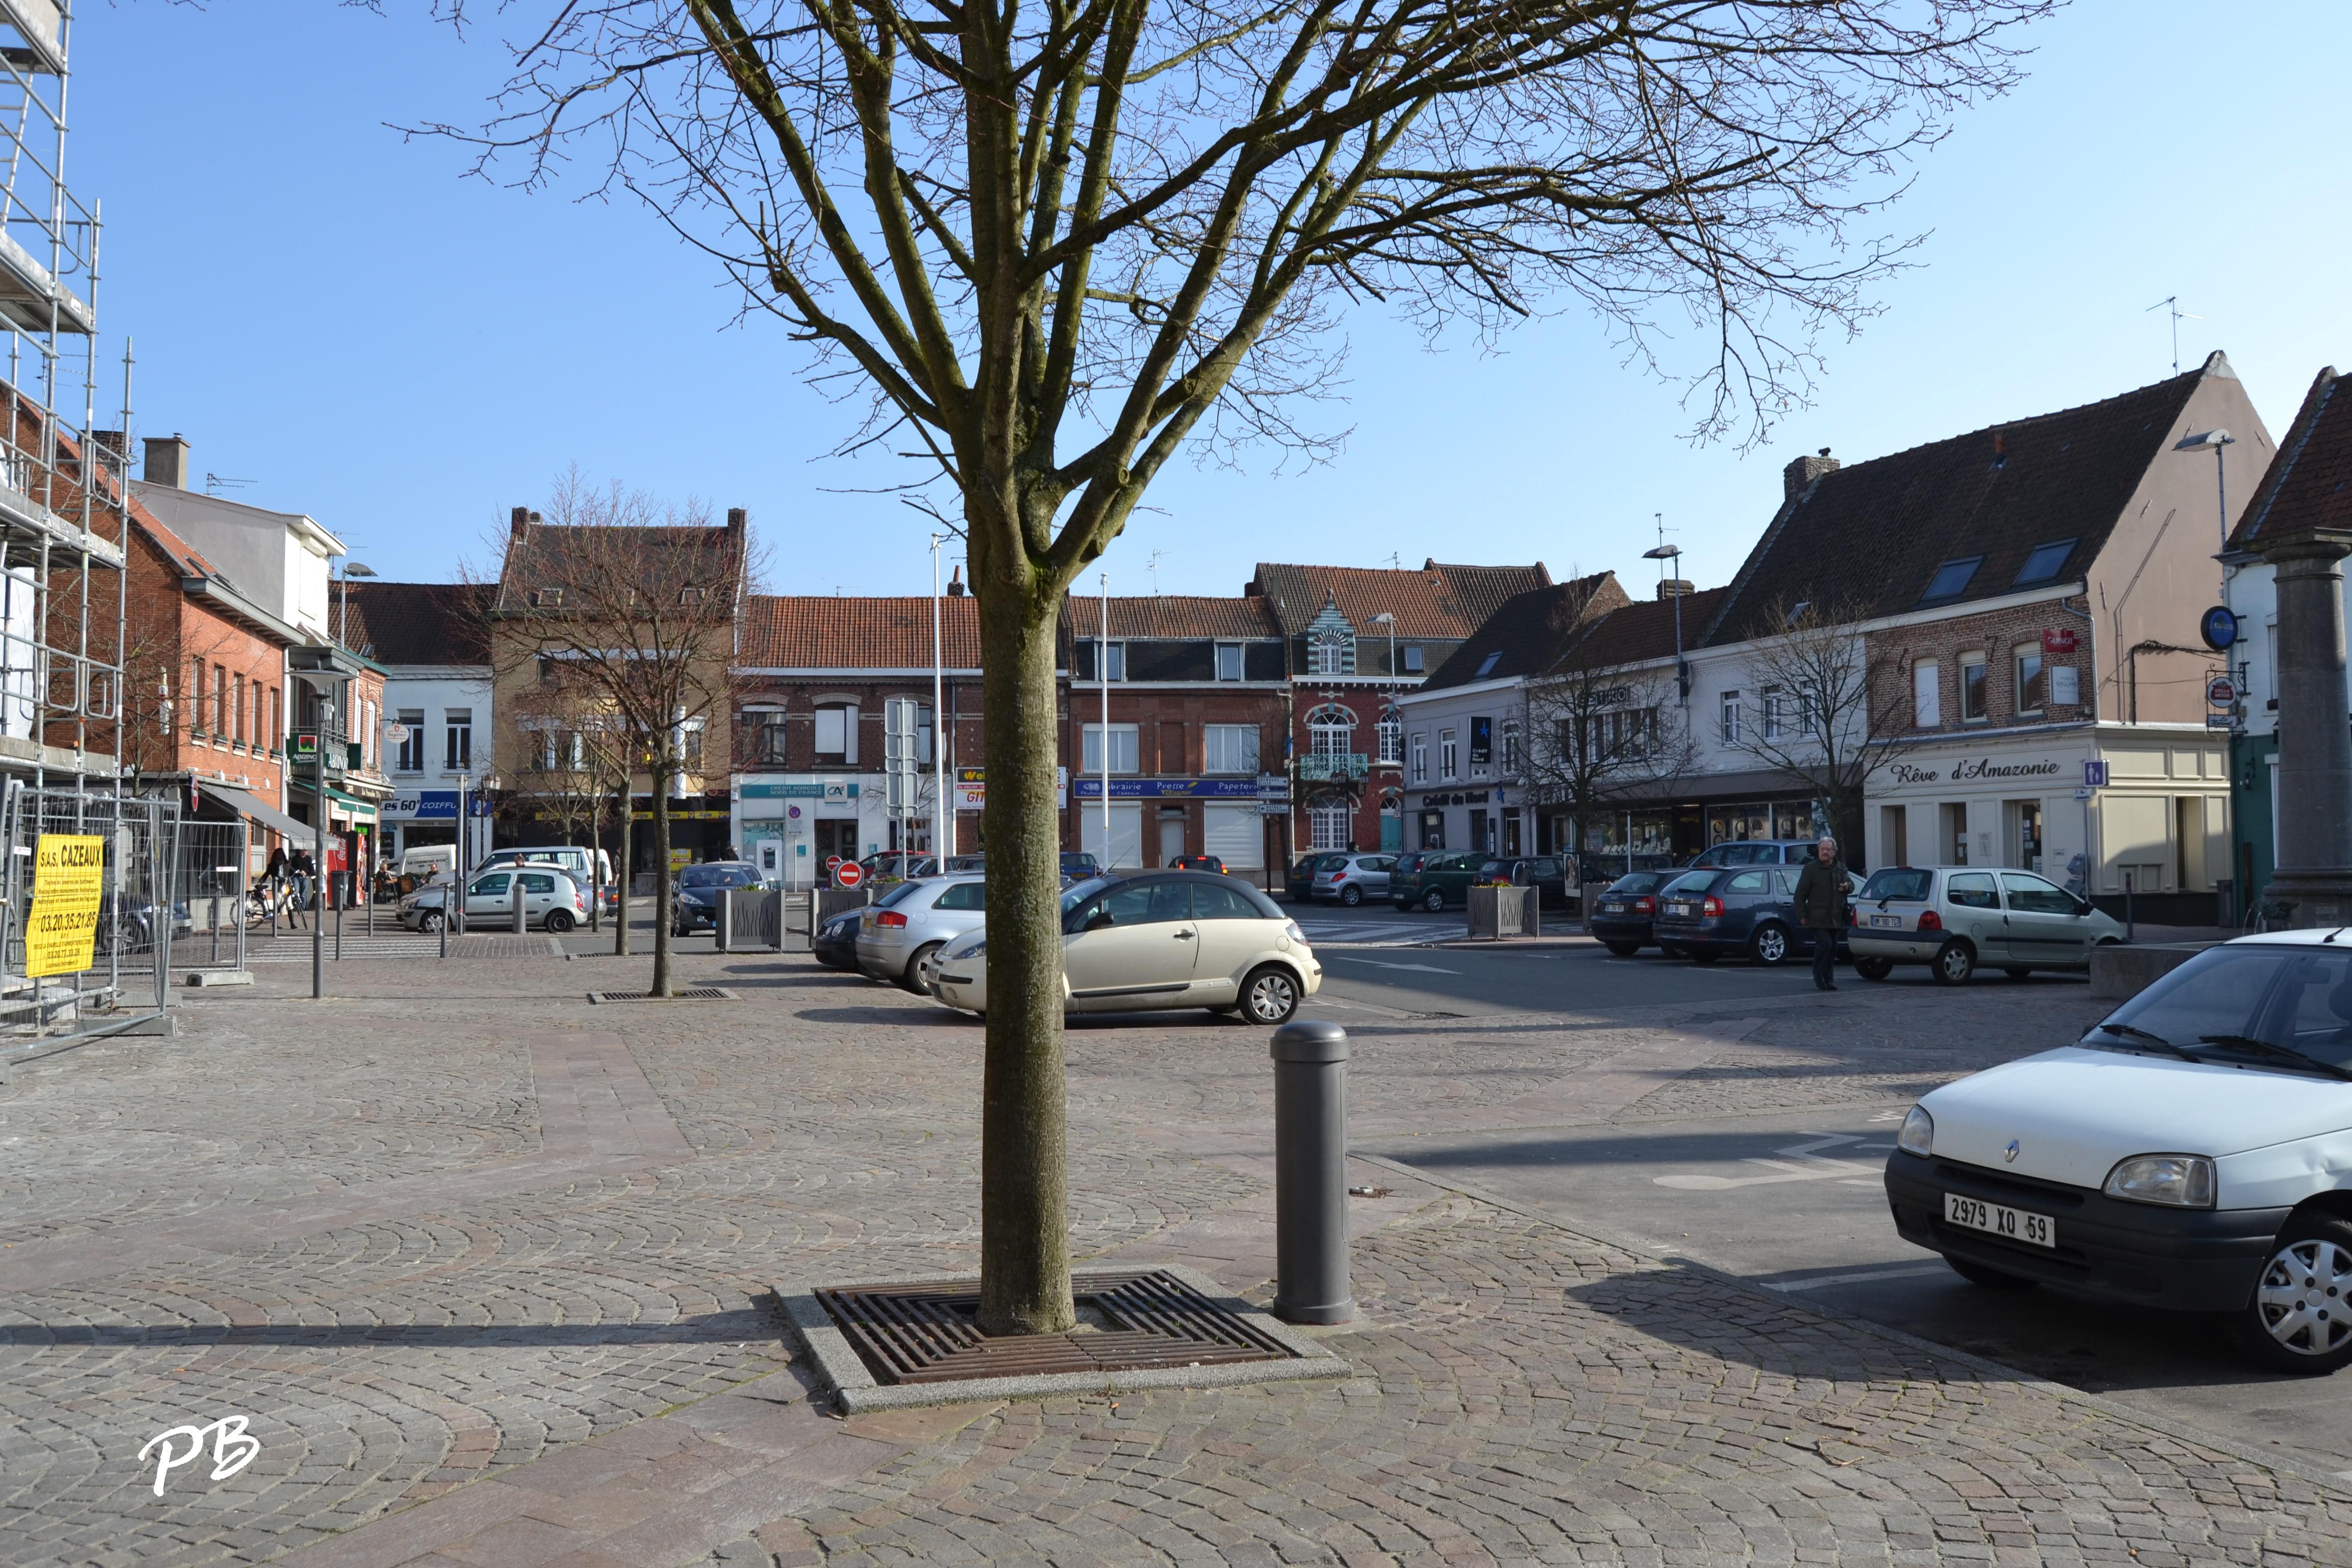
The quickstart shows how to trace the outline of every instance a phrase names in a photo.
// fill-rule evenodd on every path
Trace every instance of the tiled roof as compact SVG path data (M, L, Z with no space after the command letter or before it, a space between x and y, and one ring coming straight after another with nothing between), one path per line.
M348 584L349 642L380 663L404 666L481 665L488 662L484 616L496 589L487 584L410 583L362 580ZM333 609L339 618L342 609L338 602Z
M2035 547L2072 537L2077 542L2056 578L2079 577L2098 552L2149 467L2177 436L2176 421L2203 377L2234 375L2217 352L2200 369L2099 402L2006 423L1826 472L1784 505L1732 583L1728 601L1706 641L1730 643L1777 631L1796 603L1833 605L1860 618L1894 614L1916 607L1943 563L1971 556L1983 558L1963 592L1937 603L1960 603L2008 593Z
M1430 559L1420 570L1259 563L1248 592L1263 595L1286 636L1300 634L1330 600L1360 632L1368 632L1375 614L1393 614L1397 637L1454 640L1468 637L1512 596L1552 584L1544 565L1491 567L1439 563Z
M736 662L742 668L903 669L929 668L932 663L932 600L929 596L882 597L751 595L746 601ZM940 598L943 664L948 668L968 670L981 668L981 641L977 600L967 595Z
M1420 689L1426 690L1469 684L1478 680L1534 675L1550 667L1577 640L1580 626L1630 602L1612 573L1603 573L1518 594L1507 602L1428 677Z
M2262 539L2309 529L2352 531L2352 388L2332 365L2320 371L2230 542L2232 548L2257 548Z
M732 584L740 568L744 532L738 521L723 526L562 525L537 521L516 525L510 533L493 608L501 612L528 613L530 591L587 583L618 566L630 572L637 585L667 598L688 587L709 588Z
M1615 610L1592 625L1587 636L1571 648L1565 658L1578 668L1598 669L1618 665L1672 658L1676 648L1675 605L1670 599L1635 602ZM1681 646L1688 649L1725 602L1728 589L1720 587L1687 595L1681 601Z
M1275 639L1282 635L1264 598L1186 595L1115 596L1108 598L1109 635L1114 639L1189 640L1193 639ZM1066 622L1072 636L1082 638L1098 635L1102 625L1102 603L1098 598L1073 593L1066 602Z

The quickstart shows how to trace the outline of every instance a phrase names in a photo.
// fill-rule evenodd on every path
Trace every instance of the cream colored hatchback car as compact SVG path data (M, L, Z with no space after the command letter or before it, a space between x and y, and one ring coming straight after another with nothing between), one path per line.
M1070 1013L1120 1012L1198 1008L1240 1014L1254 1024L1281 1025L1319 987L1321 970L1300 930L1267 895L1232 878L1192 872L1144 872L1130 877L1089 879L1065 890L1061 898L1066 1004ZM987 1010L985 929L950 943L937 961L933 994L950 1006L981 1014Z

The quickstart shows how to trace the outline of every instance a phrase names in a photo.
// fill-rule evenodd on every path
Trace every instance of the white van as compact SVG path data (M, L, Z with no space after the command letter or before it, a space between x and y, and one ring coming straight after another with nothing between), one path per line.
M456 864L456 846L452 844L412 846L406 848L398 866L397 875L422 882L436 879L447 880L454 878Z
M593 884L610 889L613 885L613 872L609 854L600 847L593 850L594 868L592 873L590 847L579 846L562 845L537 847L510 847L491 850L474 869L482 870L519 862L551 864L563 868L583 889Z

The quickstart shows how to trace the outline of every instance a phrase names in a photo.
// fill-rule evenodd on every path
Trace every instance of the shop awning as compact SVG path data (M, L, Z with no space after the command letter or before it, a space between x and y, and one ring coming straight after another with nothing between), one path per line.
M312 828L244 790L208 781L198 780L202 791L240 816L249 818L257 825L307 842L312 837Z
M379 810L378 804L329 786L332 812L345 816L355 825L373 826L378 822Z

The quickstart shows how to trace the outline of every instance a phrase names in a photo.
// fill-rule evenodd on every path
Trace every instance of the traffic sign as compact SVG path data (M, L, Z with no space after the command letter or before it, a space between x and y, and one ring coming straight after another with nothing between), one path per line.
M844 858L837 854L834 854L827 857L824 862L827 872L831 873L843 864Z
M2108 781L2108 763L2102 759L2094 759L2084 762L2083 787L2092 789L2105 787Z
M2234 703L2237 695L2232 682L2225 677L2217 677L2209 682L2206 691L2206 698L2210 705L2219 708L2226 708Z
M2239 640L2239 622L2233 612L2225 606L2214 606L2204 613L2200 621L2200 635L2207 646L2217 651L2225 651Z
M840 861L832 870L833 879L836 886L845 889L857 888L865 879L865 868L856 861Z

